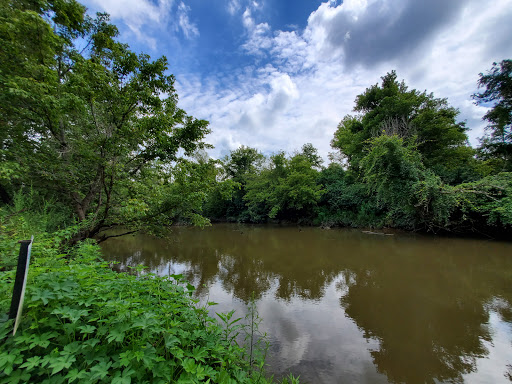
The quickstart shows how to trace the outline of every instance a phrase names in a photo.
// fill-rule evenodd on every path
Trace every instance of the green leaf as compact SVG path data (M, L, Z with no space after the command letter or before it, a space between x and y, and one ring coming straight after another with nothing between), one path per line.
M89 334L94 332L95 329L96 331L96 327L92 325L85 325L83 326L79 326L78 328L81 332L83 334Z
M76 380L80 380L85 378L88 376L86 370L71 369L65 377L65 378L69 380L69 382L73 382Z
M103 360L98 363L98 364L94 366L90 369L92 376L91 375L91 380L100 379L102 379L107 376L109 372L109 368L112 366L112 362Z
M122 365L126 367L130 365L132 359L136 358L134 351L130 350L128 350L119 354L120 360L119 360L121 364Z
M66 354L52 359L50 362L49 368L52 368L52 375L54 375L64 369L66 369L70 368L71 364L76 361L76 360L75 356L68 354Z
M197 366L194 360L190 358L185 358L183 362L182 361L182 366L186 372L194 374L196 372Z
M175 345L180 343L180 341L176 336L167 334L164 337L165 345L167 349L172 349L174 346Z
M37 366L39 366L41 359L41 357L39 356L34 356L29 358L19 367L22 368L26 368L29 370Z
M53 292L48 290L38 290L32 295L31 300L34 301L39 301L39 300L43 301L43 305L47 305L49 301L50 300L55 298L55 296Z
M112 384L130 384L131 382L131 377L135 372L133 369L129 368L125 368L122 373L122 375L118 370L112 380Z

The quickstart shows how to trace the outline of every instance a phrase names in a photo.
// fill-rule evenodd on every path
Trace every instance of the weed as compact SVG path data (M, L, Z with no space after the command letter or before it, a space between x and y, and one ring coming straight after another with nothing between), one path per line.
M15 384L29 382L60 383L196 383L269 383L263 374L264 361L256 359L257 313L251 319L253 327L245 328L233 316L233 312L219 315L224 326L208 317L206 308L197 308L191 296L194 288L179 275L160 277L150 273L117 273L111 270L110 263L102 261L99 247L91 242L83 242L63 253L58 249L62 239L72 235L73 230L68 228L52 234L38 232L32 250L32 256L22 321L15 336L11 336L13 323L4 316L0 321L0 383ZM0 313L8 313L15 270L7 268L0 273ZM10 218L0 236L0 250L10 250L5 259L15 259L13 237L20 233ZM247 336L251 346L248 359L245 350L234 341L243 330L248 330ZM258 369L253 369L256 360Z

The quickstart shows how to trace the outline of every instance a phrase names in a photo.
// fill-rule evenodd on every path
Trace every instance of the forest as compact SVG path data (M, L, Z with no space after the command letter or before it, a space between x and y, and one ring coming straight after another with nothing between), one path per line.
M471 96L479 104L495 102L483 118L488 122L487 133L476 150L469 145L465 123L456 121L459 111L448 104L447 100L408 87L403 81L398 81L396 72L392 71L383 76L381 84L372 85L355 99L354 114L345 116L339 124L331 142L330 164L323 166L323 160L309 142L290 156L282 152L265 157L255 148L241 146L220 161L220 180L205 201L204 214L213 220L260 223L270 221L309 225L365 227L378 228L387 227L438 233L472 234L498 237L510 235L511 215L512 158L511 113L512 60L503 60L500 64L495 63L488 74L480 74L479 86L484 90ZM234 191L225 197L228 190Z

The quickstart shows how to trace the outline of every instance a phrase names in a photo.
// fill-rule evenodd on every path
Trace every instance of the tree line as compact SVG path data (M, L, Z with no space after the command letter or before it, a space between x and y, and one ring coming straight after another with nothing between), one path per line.
M512 60L504 60L495 64L487 74L480 74L479 85L484 91L473 95L476 104L493 105L483 118L490 123L478 149L469 146L466 123L457 121L459 111L448 104L446 99L436 98L433 94L411 89L392 71L383 76L381 84L375 84L356 97L353 115L346 115L339 124L331 142L333 150L330 165L324 167L316 149L310 144L305 144L300 151L288 156L283 151L266 158L254 148L243 146L233 151L220 162L220 181L206 201L205 214L212 219L256 223L274 221L330 226L377 227L390 227L435 232L478 233L497 236L509 234L512 222L512 138L511 133L512 111ZM227 185L236 186L230 196L223 193Z
M76 225L75 242L85 238L108 239L112 227L123 226L125 234L142 229L155 233L176 222L205 225L214 220L259 223L271 221L330 226L398 227L410 230L474 232L496 235L510 233L512 221L512 101L512 60L494 63L490 71L480 74L479 85L483 91L473 95L476 103L491 107L484 117L489 124L487 133L477 150L468 145L466 124L457 121L459 111L432 94L409 89L393 70L355 99L354 114L343 117L331 142L334 153L328 166L310 143L291 155L281 152L266 157L255 148L242 146L220 160L211 159L206 151L210 146L204 140L209 131L207 121L190 116L178 106L178 96L164 56L153 61L148 55L134 53L129 46L118 41L118 31L105 14L88 17L84 6L75 1L40 0L3 2L0 7L0 198L4 207L15 207L21 195L31 193L31 209L51 208L56 220L52 220L48 230Z

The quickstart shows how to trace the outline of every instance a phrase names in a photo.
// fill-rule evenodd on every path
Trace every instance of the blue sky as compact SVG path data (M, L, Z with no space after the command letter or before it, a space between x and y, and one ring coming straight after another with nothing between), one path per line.
M512 58L512 0L496 0L491 3L478 0L347 0L343 1L225 0L88 0L83 2L91 12L108 12L121 32L120 38L136 51L148 53L155 58L164 55L169 59L171 73L176 75L180 106L193 116L209 120L212 131L207 140L216 147L209 153L214 157L221 157L242 144L254 147L267 154L282 150L292 152L308 142L316 146L324 158L331 151L330 142L340 120L352 111L355 97L389 71L395 69L411 88L433 92L436 97L448 98L449 103L460 110L459 120L468 122L470 143L476 146L486 124L480 120L486 111L484 107L474 105L470 96L475 92L479 73L488 70L494 61Z

